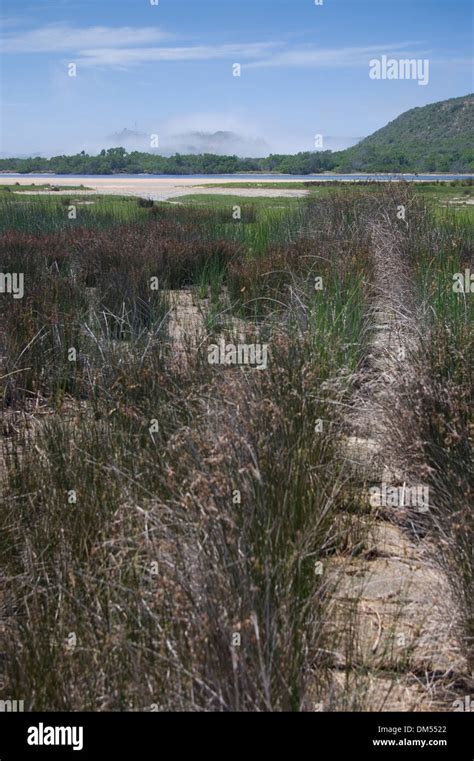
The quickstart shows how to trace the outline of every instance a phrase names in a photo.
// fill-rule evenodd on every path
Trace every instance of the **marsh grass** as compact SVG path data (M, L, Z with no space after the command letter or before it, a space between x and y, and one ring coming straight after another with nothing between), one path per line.
M389 416L391 447L398 458L403 452L415 483L427 483L430 488L430 510L421 522L414 521L422 533L428 533L432 546L433 559L443 570L451 586L455 603L460 647L472 672L474 645L474 568L472 550L474 535L472 443L473 426L472 405L472 358L474 354L472 292L455 292L453 276L473 268L472 245L472 226L468 219L446 210L441 218L428 209L421 209L415 230L407 236L407 252L412 270L417 320L417 340L409 355L410 372L401 381L394 406Z
M232 230L221 242L211 225L204 239L197 219L154 219L142 223L55 233L9 232L2 245L8 267L22 265L36 282L14 316L2 315L8 345L7 366L16 369L27 359L30 370L10 376L4 398L11 409L27 407L29 398L40 395L47 417L34 422L30 439L10 436L4 450L2 533L2 569L6 579L4 655L6 689L25 696L29 709L176 710L302 710L313 682L327 680L330 663L322 654L326 601L331 591L328 577L315 571L349 537L334 521L346 475L335 453L338 435L333 413L351 385L332 382L334 368L355 344L356 318L365 300L359 268L349 255L336 264L327 252L328 294L339 277L342 282L324 310L314 293L310 262L294 270L287 288L264 279L257 297L283 303L239 328L248 341L269 340L271 357L266 371L209 366L204 347L188 351L187 363L173 361L176 348L167 331L167 287L191 284L210 299L211 309L228 311L228 332L249 294L223 295L229 283L231 261L257 262L270 244L282 247L272 266L292 263L298 249L298 216L276 216ZM145 297L149 276L157 274L160 281L156 304ZM72 343L79 349L74 371L64 365L64 349ZM209 341L222 332L220 321L208 336ZM310 242L300 243L309 256Z
M315 563L325 560L338 541L333 519L342 477L334 460L331 415L322 387L326 368L313 364L311 343L300 339L295 353L294 338L281 336L273 345L269 372L226 370L211 374L210 367L173 374L167 366L161 373L153 354L138 366L137 352L124 361L110 353L103 371L95 370L93 406L45 421L35 437L35 447L17 455L14 448L7 457L6 508L2 518L4 543L3 564L14 614L8 617L5 678L10 689L30 697L30 708L144 710L156 703L161 709L240 710L300 710L312 674L311 665L323 627L322 607L329 590L324 578L315 573ZM324 433L315 438L314 420L322 417L328 423ZM75 636L73 650L65 644L69 636ZM153 419L159 422L158 429L150 432ZM74 490L77 502L67 502Z
M7 349L2 371L4 415L27 414L29 428L6 427L1 477L5 504L0 516L2 568L6 591L2 601L2 678L7 693L24 697L29 710L174 710L251 711L312 710L311 696L327 694L333 679L334 621L328 620L334 581L326 571L333 555L349 554L365 542L359 522L340 519L358 488L341 457L341 411L349 404L354 378L366 350L365 322L370 302L372 272L370 219L412 198L405 189L365 193L360 188L355 196L346 190L287 209L258 210L241 225L226 221L221 212L115 201L86 208L80 225L68 226L62 205L45 199L18 207L2 201L7 230L0 245L4 271L24 271L28 281L25 298L2 312L1 331ZM169 331L170 289L192 288L196 299L208 301L205 339L197 346L177 346ZM266 371L208 365L205 346L223 334L228 340L268 341L270 356ZM448 486L463 473L455 458L464 457L465 376L456 355L450 360L462 389L452 452L427 429L420 439L432 449ZM432 241L431 223L417 228L405 242L408 259ZM345 707L364 707L363 689L349 684ZM453 562L465 550L461 534L448 542ZM438 355L441 375L446 372L447 350ZM66 354L72 343L78 352L72 365ZM437 234L448 245L451 230ZM159 281L158 291L149 290L152 277ZM351 616L341 623L350 634ZM314 287L321 276L324 290Z

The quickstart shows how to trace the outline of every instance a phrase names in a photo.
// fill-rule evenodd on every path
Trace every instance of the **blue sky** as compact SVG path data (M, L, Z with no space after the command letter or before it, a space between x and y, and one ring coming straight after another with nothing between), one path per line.
M407 109L472 92L472 3L468 0L324 0L321 6L310 0L159 0L158 7L145 0L1 0L2 40L1 75L3 110L0 152L11 156L40 152L46 155L84 150L92 152L114 142L112 135L126 128L148 135L159 134L160 148L165 154L186 143L189 133L225 130L240 135L239 153L290 152L314 149L315 134L323 135L324 147L338 149L374 131ZM412 80L374 80L369 77L369 60L382 57L429 59L429 82L425 87ZM232 76L234 63L241 64L241 77ZM77 77L68 76L68 64L77 66Z

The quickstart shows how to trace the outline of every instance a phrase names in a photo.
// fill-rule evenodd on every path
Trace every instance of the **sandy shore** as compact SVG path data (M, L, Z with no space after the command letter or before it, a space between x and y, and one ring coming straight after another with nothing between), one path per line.
M74 191L75 196L80 193L91 192L103 194L145 197L163 201L185 195L198 194L235 195L253 197L302 197L309 191L301 189L277 189L251 188L247 189L229 188L206 188L206 185L237 182L235 179L223 180L219 178L198 179L188 178L179 179L155 178L121 178L115 175L109 178L79 177L64 177L51 179L46 175L42 179L34 178L34 182L38 185L50 183L65 190L60 192L68 193L67 188L73 186L84 185L92 191ZM0 184L7 185L32 185L32 178L27 176L21 178L2 175L0 179ZM250 177L246 182L258 184L261 180ZM276 179L271 182L288 183L287 179ZM58 195L58 191L53 191L52 195Z

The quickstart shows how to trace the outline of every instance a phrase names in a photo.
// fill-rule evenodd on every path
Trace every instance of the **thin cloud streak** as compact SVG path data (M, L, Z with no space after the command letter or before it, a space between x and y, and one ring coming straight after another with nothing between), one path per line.
M90 49L81 51L78 61L82 66L126 66L159 61L180 61L229 59L239 63L239 60L266 56L276 43L254 43L245 45L223 45L179 47L105 49Z
M417 43L401 43L386 45L323 49L310 48L281 50L281 43L269 42L238 45L232 44L211 46L207 45L183 47L111 48L103 48L82 50L78 61L82 66L95 67L124 67L160 61L191 61L225 59L241 64L243 68L298 67L344 67L358 65L366 65L369 58L375 55L386 54L408 56L406 48ZM416 56L426 55L426 51L417 51Z
M264 59L246 64L246 68L295 67L342 67L352 65L366 64L369 56L385 54L408 56L407 48L419 44L414 42L405 42L393 44L384 44L368 46L333 48L303 48L286 50ZM416 55L423 55L424 51L418 51Z
M63 23L53 23L40 28L15 34L6 34L2 40L2 49L4 53L78 52L85 48L117 48L123 45L130 46L157 43L171 37L158 27L115 27L96 26L81 28L73 27Z

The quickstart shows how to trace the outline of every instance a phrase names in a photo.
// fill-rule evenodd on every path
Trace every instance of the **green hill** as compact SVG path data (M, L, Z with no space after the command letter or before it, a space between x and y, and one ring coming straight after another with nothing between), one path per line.
M404 113L384 127L354 146L333 155L338 170L346 172L474 172L474 94L447 100L412 109Z

